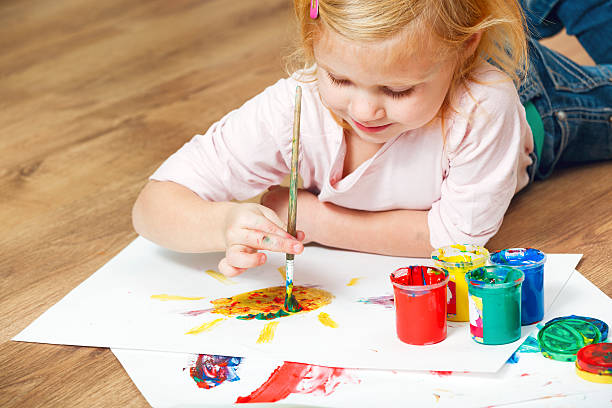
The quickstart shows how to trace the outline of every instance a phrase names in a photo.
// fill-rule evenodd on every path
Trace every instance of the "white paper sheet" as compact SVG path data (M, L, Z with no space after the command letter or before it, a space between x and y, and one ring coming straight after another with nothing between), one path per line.
M341 370L314 366L294 367L293 373L300 373L300 381L293 381L290 375L274 377L273 373L279 367L290 367L290 363L247 357L232 369L239 379L224 381L207 389L199 388L188 372L197 356L186 354L113 349L112 350L149 403L154 407L228 405L237 401L238 397L258 396L250 402L269 402L336 407L406 406L433 407L513 406L530 407L586 407L609 406L612 399L612 389L610 385L591 383L579 378L574 371L574 364L546 359L535 349L527 344L537 344L534 334L499 372L494 374L352 369ZM578 272L574 272L570 280L549 312L546 319L573 314L590 316L612 323L612 300L594 286Z
M390 257L313 247L309 247L295 260L295 285L314 285L333 294L334 298L330 304L312 312L280 318L272 339L266 343L256 343L269 321L240 320L206 312L193 312L211 309L210 301L262 288L284 285L284 280L277 268L284 265L284 254L269 253L267 264L228 281L216 279L204 271L215 270L223 254L178 254L159 247L140 237L13 339L19 341L149 350L257 357L330 366L362 368L496 372L523 340L500 346L483 346L470 339L468 323L449 323L448 336L443 342L428 346L410 346L398 340L395 332L394 309L363 301L393 295L388 275L398 267L414 264L431 264L431 260ZM548 306L556 297L579 261L580 255L559 255L549 254L545 268L545 302ZM154 299L151 295L174 295L202 299L165 301ZM334 328L321 324L318 313L326 313L339 327ZM193 329L216 321L212 328L199 334L185 334ZM522 340L532 328L524 327Z

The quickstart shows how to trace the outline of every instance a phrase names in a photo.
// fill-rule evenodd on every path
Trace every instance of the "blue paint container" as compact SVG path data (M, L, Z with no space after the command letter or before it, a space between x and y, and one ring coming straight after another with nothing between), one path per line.
M542 252L536 249L530 248L509 248L493 253L490 257L490 262L494 265L503 265L518 268L524 272L525 278L522 286L521 303L521 325L527 325L542 321L544 314L544 291L543 282L544 266L546 259L546 255Z

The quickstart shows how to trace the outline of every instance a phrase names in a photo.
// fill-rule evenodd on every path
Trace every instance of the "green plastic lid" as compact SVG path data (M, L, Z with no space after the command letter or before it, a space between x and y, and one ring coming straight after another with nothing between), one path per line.
M541 352L545 357L560 361L575 361L577 352L583 347L590 344L600 342L601 338L601 332L595 325L587 321L578 319L564 319L564 320L549 322L539 331L538 336Z

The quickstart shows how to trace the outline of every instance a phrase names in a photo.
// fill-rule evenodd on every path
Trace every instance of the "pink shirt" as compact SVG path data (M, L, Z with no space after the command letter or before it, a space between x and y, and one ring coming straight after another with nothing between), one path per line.
M478 82L469 83L469 92L459 93L458 113L449 113L444 122L446 144L443 140L441 120L436 120L425 127L406 132L386 142L373 157L363 163L352 173L341 179L346 148L342 129L321 102L315 82L299 82L292 78L282 79L212 125L204 135L197 135L164 162L150 178L161 181L172 181L189 188L205 200L214 201L242 200L255 196L270 186L279 184L290 171L292 133L295 91L297 84L303 88L301 115L299 171L304 187L318 196L319 200L356 210L379 211L398 209L427 210L431 245L437 247L454 243L470 243L484 245L498 230L513 194L528 183L527 166L532 163L529 154L533 149L532 135L513 83L500 71L488 64L481 67L477 75Z

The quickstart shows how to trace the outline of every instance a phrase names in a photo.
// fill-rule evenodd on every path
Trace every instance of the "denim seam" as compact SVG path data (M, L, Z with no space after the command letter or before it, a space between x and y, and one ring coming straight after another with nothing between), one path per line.
M539 50L536 51L540 54L541 60L545 68L548 72L557 90L572 91L588 91L600 86L604 86L610 84L610 76L603 78L597 77L595 78L581 69L580 66L569 60L562 59L550 52L550 59L556 61L558 65L574 68L575 72L566 68L565 72L577 80L573 87L561 84L556 79L563 76L556 70L552 68ZM599 68L598 68L602 77L607 75L607 69L605 73ZM590 81L584 81L584 77L589 78ZM576 74L576 71L583 75Z

